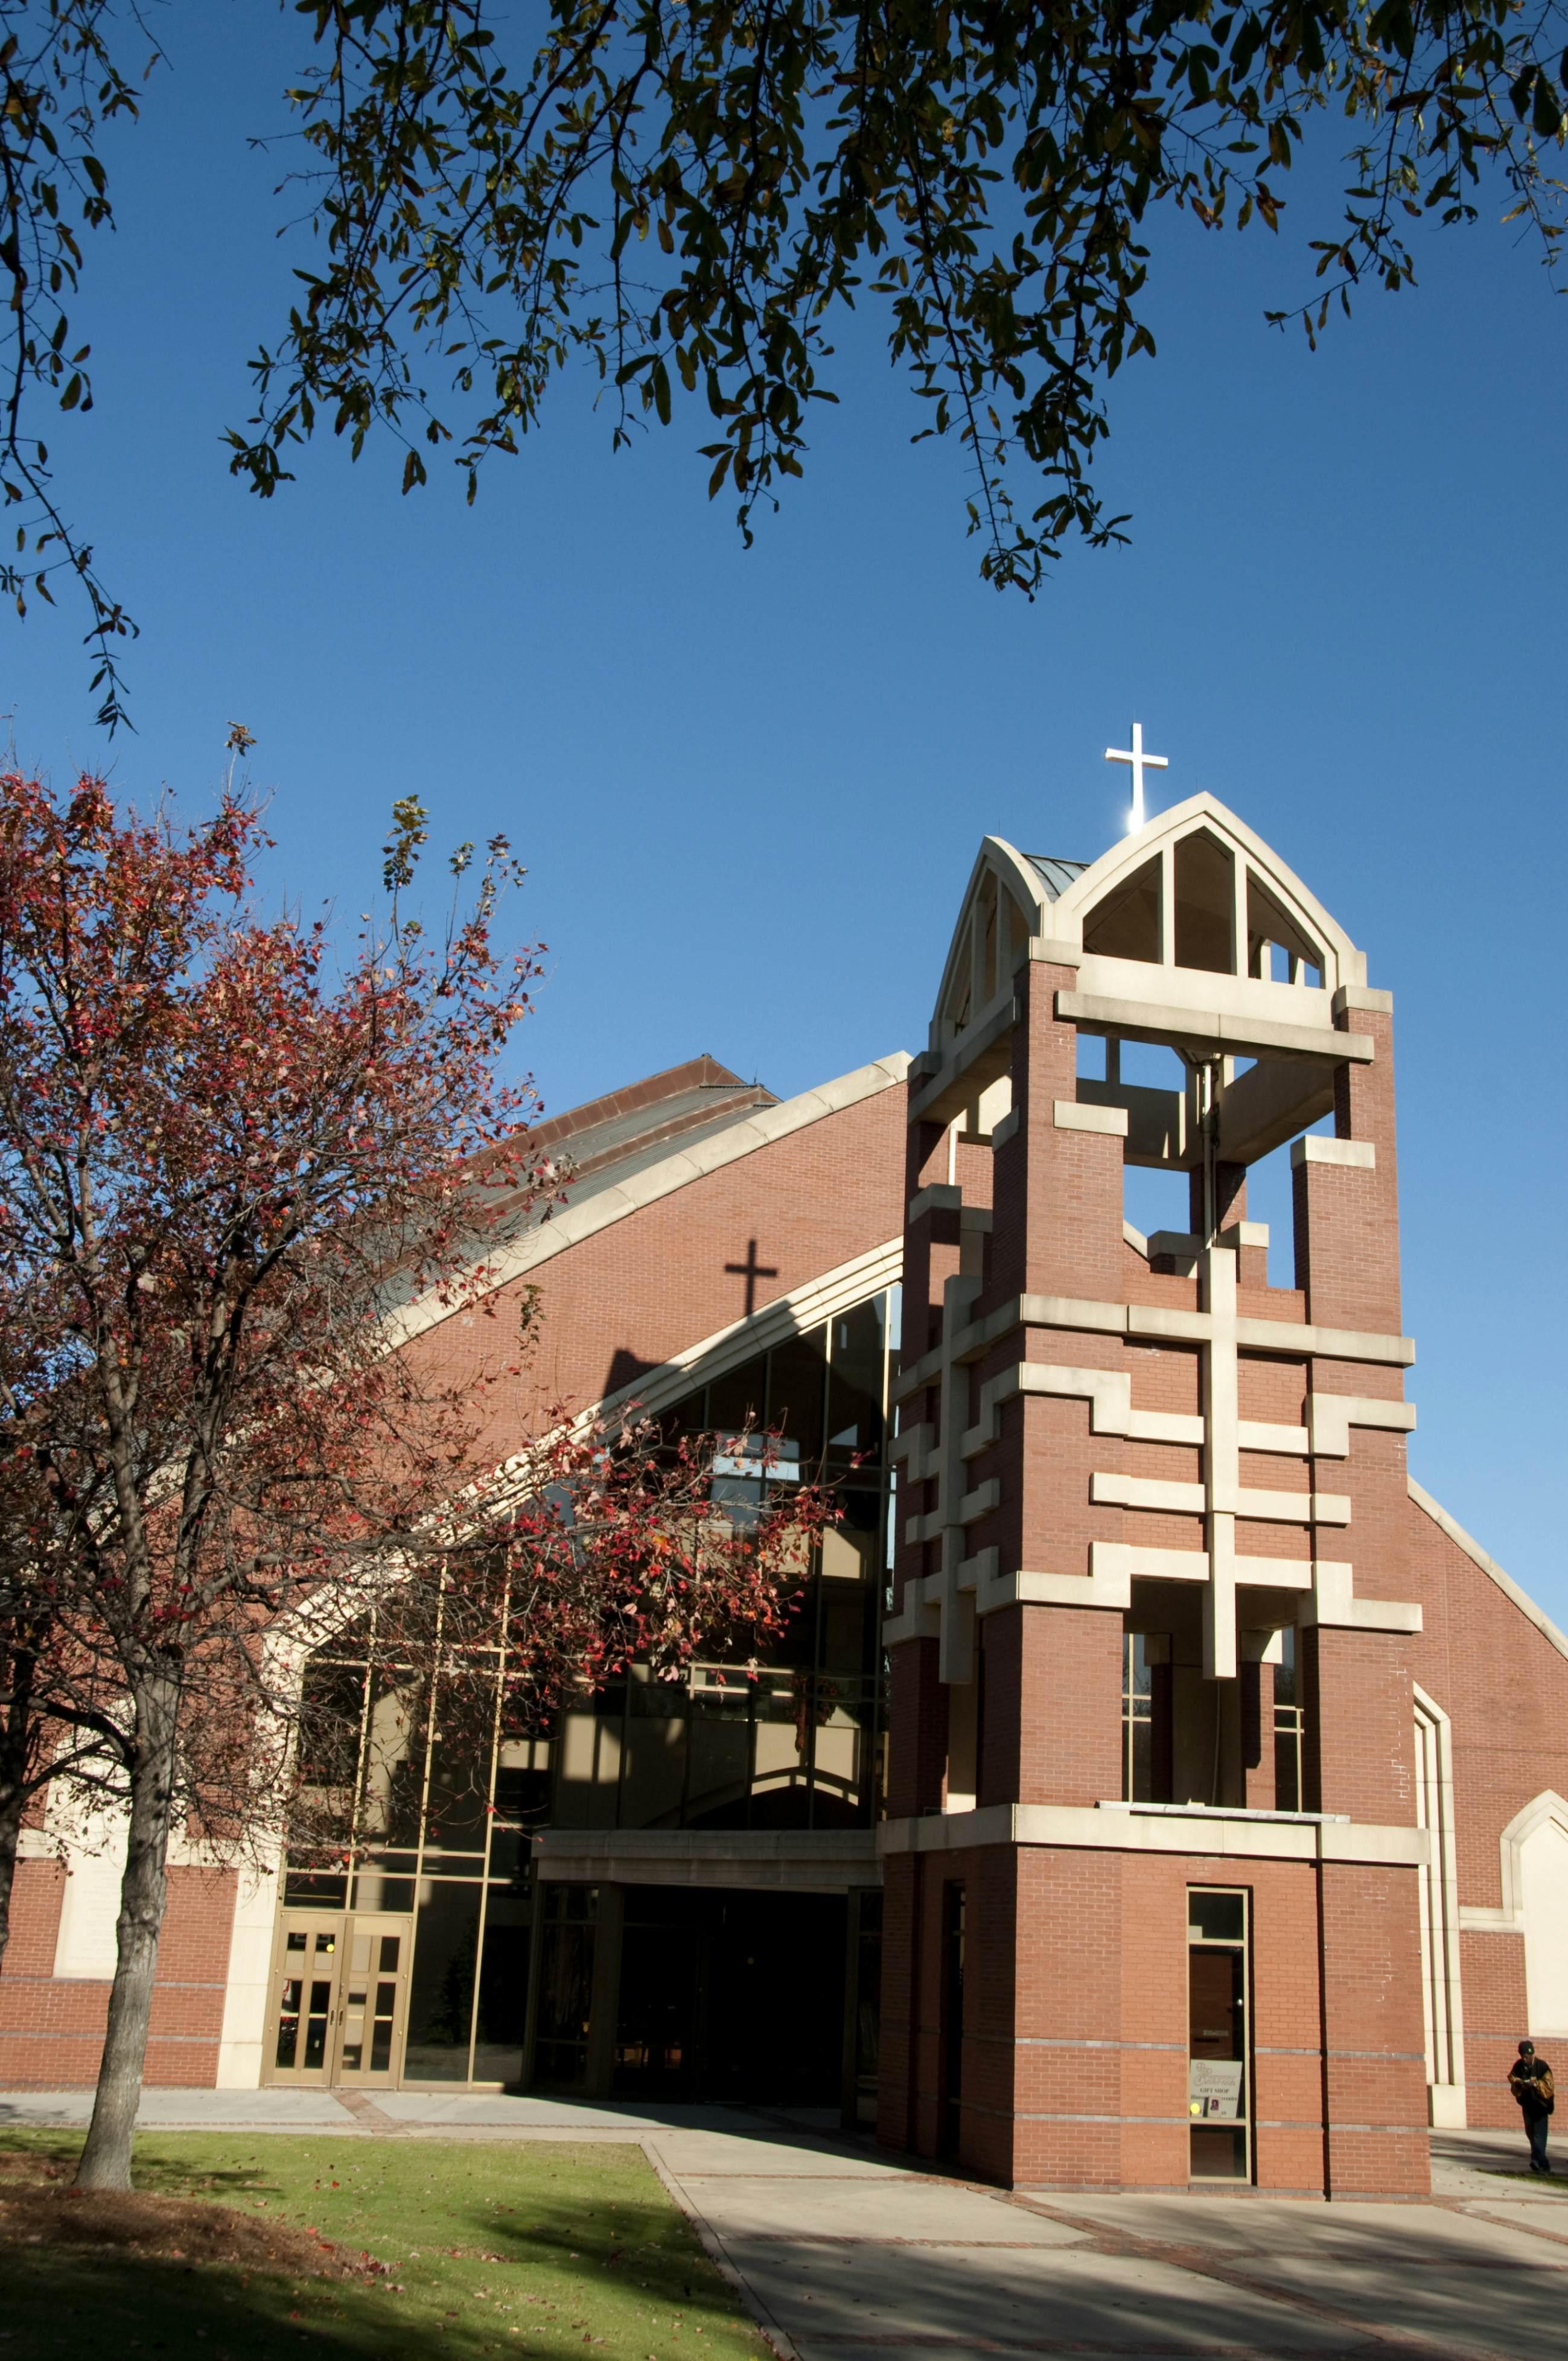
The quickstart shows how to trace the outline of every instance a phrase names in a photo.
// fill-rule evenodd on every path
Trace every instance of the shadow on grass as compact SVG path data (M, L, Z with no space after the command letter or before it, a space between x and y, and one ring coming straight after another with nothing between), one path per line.
M223 2202L233 2194L269 2188L269 2177L260 2160L230 2169L159 2154L139 2133L136 2141L133 2180L138 2192L175 2196L212 2194ZM78 2127L42 2129L0 2125L0 2154L24 2156L61 2168L67 2180L73 2174L84 2143L85 2130Z
M220 2141L140 2136L134 2172L138 2196L229 2209L250 2223L326 2239L350 2257L368 2253L389 2268L385 2279L322 2279L298 2259L242 2262L220 2250L198 2263L168 2246L142 2253L51 2236L24 2244L19 2207L5 2245L4 2361L87 2355L111 2341L115 2361L257 2361L304 2347L345 2361L424 2361L510 2354L557 2361L762 2361L762 2340L639 2151L442 2148L433 2144L286 2140L225 2149ZM80 2133L0 2133L0 2150L50 2168L51 2209L71 2205L62 2192L81 2148Z
M524 2336L499 2336L493 2323L433 2322L427 2304L400 2314L400 2299L352 2282L310 2280L82 2250L64 2245L9 2250L5 2257L5 2352L14 2361L62 2354L170 2356L170 2361L254 2361L303 2345L319 2355L386 2356L387 2361L429 2354L433 2339L446 2354L475 2356L501 2350L543 2349Z

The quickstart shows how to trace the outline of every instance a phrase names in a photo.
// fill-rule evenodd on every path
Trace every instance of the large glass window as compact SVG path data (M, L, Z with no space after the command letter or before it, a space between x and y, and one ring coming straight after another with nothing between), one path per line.
M762 1499L772 1484L824 1478L839 1486L843 1515L803 1573L783 1632L753 1664L743 1642L694 1665L679 1684L652 1680L644 1667L558 1715L551 1730L520 1737L501 1724L502 1652L451 1649L433 1680L399 1660L394 1620L372 1611L321 1649L304 1670L299 1815L285 1869L285 1905L411 1922L403 2078L413 2082L513 2081L521 2071L532 1899L528 1836L549 1818L567 1827L858 1827L880 1817L885 1731L880 1633L887 1552L886 1393L900 1296L885 1291L700 1388L670 1417L669 1431L734 1433L750 1420L784 1431L777 1465L768 1473L759 1454L729 1453L714 1490L733 1514ZM541 1998L541 2078L566 2081L578 2072L593 1921L573 1917L569 1937L546 1946L554 1983Z
M534 2065L535 2082L567 2089L580 2086L586 2079L597 1929L598 1889L561 1883L545 1887L542 1902L545 1916Z
M630 1677L563 1714L556 1750L553 1821L570 1827L828 1828L867 1826L880 1817L885 1730L880 1638L888 1531L887 1392L890 1356L897 1350L898 1290L878 1295L718 1377L688 1397L665 1420L667 1431L732 1434L751 1422L783 1433L773 1474L763 1477L760 1454L721 1453L714 1492L733 1513L759 1501L772 1484L818 1478L834 1483L842 1511L795 1591L784 1629L750 1666L743 1644L692 1665L679 1683L657 1682L634 1666Z
M325 1645L306 1665L303 1685L299 1810L285 1871L285 1906L347 1911L360 1928L371 1918L411 1920L412 1952L402 2074L408 2081L512 2081L521 2072L532 1896L527 1837L545 1817L549 1747L545 1738L501 1735L499 1719L501 1656L496 1650L452 1651L433 1685L398 1661L395 1634L374 1611Z

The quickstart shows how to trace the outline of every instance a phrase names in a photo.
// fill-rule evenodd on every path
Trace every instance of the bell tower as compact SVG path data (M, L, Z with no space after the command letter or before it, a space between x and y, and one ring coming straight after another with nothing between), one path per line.
M1201 794L1147 821L1091 865L1028 855L987 838L964 897L926 1051L910 1079L898 1493L880 2122L883 2139L1010 2184L1156 2188L1228 2180L1284 2191L1420 2191L1427 2186L1410 1646L1420 1611L1404 1601L1405 1404L1389 995L1367 988L1365 956L1269 848L1212 797ZM1295 1283L1269 1285L1267 1233L1247 1216L1248 1168L1289 1145ZM1142 1235L1124 1218L1127 1164L1186 1174L1189 1226Z

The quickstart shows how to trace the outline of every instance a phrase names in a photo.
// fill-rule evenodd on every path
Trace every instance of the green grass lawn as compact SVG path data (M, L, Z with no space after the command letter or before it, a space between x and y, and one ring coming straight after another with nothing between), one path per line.
M762 2340L636 2146L149 2133L136 2141L137 2189L260 2211L392 2266L389 2281L371 2285L215 2264L196 2266L60 2244L0 2246L0 2361L70 2355L73 2360L251 2361L296 2350L346 2356L525 2355L576 2361L768 2361ZM5 2133L0 2144L73 2162L80 2135Z

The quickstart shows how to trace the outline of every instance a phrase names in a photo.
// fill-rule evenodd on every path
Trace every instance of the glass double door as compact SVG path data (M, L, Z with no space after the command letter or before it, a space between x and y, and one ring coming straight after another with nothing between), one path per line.
M401 2074L412 1920L405 1916L285 1910L275 1953L267 2080L287 2085L356 2084L395 2086Z

